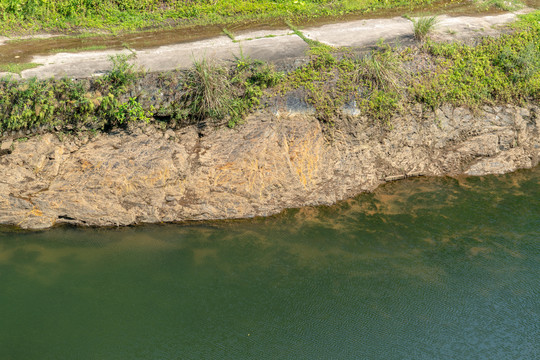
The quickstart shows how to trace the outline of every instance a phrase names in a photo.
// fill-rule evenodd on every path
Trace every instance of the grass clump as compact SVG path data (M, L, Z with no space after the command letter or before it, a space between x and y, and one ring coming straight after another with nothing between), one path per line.
M411 19L413 26L413 31L415 39L419 41L423 41L435 28L438 23L438 19L435 15L430 17L423 17L415 19Z
M282 74L274 71L270 65L241 56L236 59L235 65L232 69L204 60L195 62L193 68L188 71L184 87L184 94L181 102L182 106L180 112L175 113L177 117L185 119L189 122L203 124L209 121L215 124L226 121L227 125L232 128L242 121L245 114L253 108L259 105L264 89L274 86L281 80Z
M399 61L392 49L388 48L387 51L374 52L367 55L359 61L359 71L358 75L372 84L373 87L386 91L391 90L396 90L398 87L399 65Z
M185 85L184 105L193 119L197 121L202 121L209 118L216 120L224 118L226 114L230 111L232 98L227 68L203 59L200 61L195 61L193 66L187 73Z

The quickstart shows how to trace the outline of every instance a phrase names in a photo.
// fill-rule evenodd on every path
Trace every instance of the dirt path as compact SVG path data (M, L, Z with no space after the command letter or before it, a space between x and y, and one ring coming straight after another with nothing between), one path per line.
M205 40L169 45L148 49L133 50L136 55L135 64L149 71L165 71L180 68L189 68L195 59L210 58L221 60L231 60L237 57L245 56L266 61L284 60L304 55L308 47L304 41L289 30L265 30L263 31L247 31L232 35L234 39L224 35ZM389 19L378 19L353 21L306 28L301 30L307 37L334 46L358 48L374 46L379 40L409 42L413 37L411 22L402 16ZM109 56L119 53L129 53L129 50L105 50L101 51L73 52L60 52L56 54L35 56L29 61L42 66L22 71L21 78L72 77L77 78L101 75L110 69ZM524 9L519 12L485 16L464 16L452 17L444 15L439 17L440 22L433 36L440 40L458 40L478 36L497 34L499 27L515 20L517 15L532 9ZM5 42L6 38L0 38L0 52ZM0 72L0 77L7 74Z

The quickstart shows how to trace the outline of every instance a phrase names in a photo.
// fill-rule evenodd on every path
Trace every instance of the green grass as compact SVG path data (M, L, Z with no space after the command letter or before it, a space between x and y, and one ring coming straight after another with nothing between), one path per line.
M311 39L306 36L303 32L296 27L289 21L287 20L286 22L287 26L291 29L293 33L302 39L309 47L313 49L316 48L324 48L327 50L332 50L332 47L328 45L322 43L316 40Z
M343 1L325 0L205 0L196 1L176 0L61 0L54 1L43 0L0 0L0 33L24 33L48 30L72 31L103 30L115 33L122 31L130 31L163 26L191 24L201 25L210 24L228 24L250 20L262 20L276 18L314 18L324 16L339 16L351 13L367 13L379 10L400 7L410 10L417 6L434 3L436 0L347 0Z
M234 34L232 32L225 28L223 28L222 31L226 36L230 38L233 42L236 41Z
M22 71L40 66L42 64L32 63L9 63L5 64L0 64L0 72L6 72L18 74L21 74Z
M413 31L415 39L419 41L423 41L435 28L437 26L438 20L436 16L432 16L430 17L423 17L416 19L411 19L413 26Z
M55 49L50 52L52 53L74 53L90 51L104 50L108 47L104 45L91 45L89 46L80 47L74 48L65 48Z
M496 8L507 11L513 11L521 8L524 6L522 2L518 0L474 0L477 6L483 9Z
M231 110L232 96L231 86L228 76L228 70L224 67L206 60L194 62L193 67L188 71L184 86L186 91L183 99L184 105L196 121L203 121L207 119L214 119L218 120L224 118L227 113Z
M515 27L522 28L515 33L504 35L497 38L485 38L477 46L471 46L458 43L442 44L429 42L422 48L422 52L430 56L430 70L419 74L412 81L410 87L411 95L418 101L435 108L445 103L450 103L456 105L466 105L474 108L483 104L506 103L519 103L531 100L540 101L540 10L522 17Z

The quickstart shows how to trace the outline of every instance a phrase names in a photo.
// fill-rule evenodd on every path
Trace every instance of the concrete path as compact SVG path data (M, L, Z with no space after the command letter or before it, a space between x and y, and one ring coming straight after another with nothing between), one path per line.
M151 49L136 50L135 65L150 71L163 71L190 67L195 59L208 58L220 60L231 60L242 55L257 59L268 61L283 60L303 56L308 48L307 44L289 30L270 30L268 31L251 31L235 34L235 41L224 35L207 40L170 45ZM411 21L398 16L397 18L352 21L302 29L303 33L309 38L334 46L340 46L358 48L373 46L381 39L388 41L398 40L407 42L412 40L413 35ZM22 71L22 78L72 77L77 78L102 75L111 68L109 57L120 51L109 50L77 53L60 53L44 56L35 56L30 62L43 64L36 68ZM457 17L441 16L433 37L439 40L458 40L477 35L493 35L497 33L496 28L515 20L517 13L506 13L500 15L471 17L463 16ZM122 53L130 53L123 49ZM531 11L526 9L519 12ZM0 52L2 40L0 38ZM1 77L7 73L0 73Z

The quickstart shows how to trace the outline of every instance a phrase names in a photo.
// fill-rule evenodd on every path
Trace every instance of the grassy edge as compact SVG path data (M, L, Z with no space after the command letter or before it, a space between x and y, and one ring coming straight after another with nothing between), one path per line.
M156 118L166 119L171 127L189 124L227 124L232 127L241 122L245 114L258 107L265 96L281 96L298 89L303 89L307 100L315 109L319 120L330 125L346 103L355 102L364 114L388 124L393 116L415 104L434 109L444 104L477 108L485 104L508 103L520 104L531 100L540 101L540 10L520 17L519 21L510 26L518 30L511 34L504 34L497 38L486 38L474 46L457 43L446 44L428 41L412 47L397 49L383 43L379 43L379 49L363 57L344 51L311 43L308 63L286 75L275 71L267 64L241 56L229 67L204 61L185 74L166 80L177 84L178 98L164 108L155 109L152 105L144 103L144 94L133 96L132 83L142 75L134 73L128 54L112 57L113 70L103 78L79 82L66 79L17 81L5 80L0 81L0 131L45 127L80 126L103 130L125 126L131 122ZM428 67L411 72L405 69L405 63L414 66L415 59L421 59Z
M176 9L158 8L151 10L139 10L119 9L112 7L95 14L87 11L76 11L67 16L54 13L38 16L44 10L34 3L34 9L28 14L21 13L25 7L21 7L18 13L11 14L2 9L2 0L0 0L0 28L0 35L29 34L47 32L79 33L106 32L115 34L136 32L146 29L154 29L190 26L216 26L226 27L231 24L256 21L270 21L287 19L300 20L339 17L352 14L373 14L384 11L398 9L408 12L435 4L442 0L414 0L410 1L400 0L383 1L371 0L337 2L328 0L320 1L304 1L286 0L278 2L266 1L255 3L248 1L235 2L234 11L230 10L231 4L226 0L214 2L212 6L190 2Z

